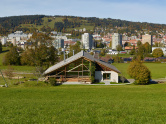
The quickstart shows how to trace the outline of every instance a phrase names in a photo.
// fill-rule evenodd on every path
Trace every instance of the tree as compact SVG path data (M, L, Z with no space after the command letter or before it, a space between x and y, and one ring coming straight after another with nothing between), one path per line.
M35 53L34 55L35 51L35 50L31 48L26 50L22 53L21 58L21 64L23 65L27 65L34 66L35 64L36 59L35 58Z
M50 65L56 64L54 63L58 60L57 56L57 52L59 52L52 46L48 48L48 56L49 54L48 60Z
M63 30L64 26L65 26L63 22L55 22L54 27L57 31L61 32Z
M162 57L164 55L162 49L158 48L157 48L153 50L152 54L155 58Z
M35 45L35 48L39 47L42 43L42 45L51 46L52 44L52 39L49 35L42 33L35 33L37 32L33 33L32 37L27 41L30 42L31 42L34 47Z
M75 45L70 45L70 49L69 56L73 56L73 51L74 49L74 54L75 54L81 51L80 47L80 43L81 44L78 40Z
M145 53L151 53L152 49L151 45L147 42L144 44L143 45L145 49Z
M131 55L135 55L136 54L135 45L134 45L132 50L131 50L129 54Z
M3 60L3 64L6 65L20 65L20 58L18 50L17 52L17 47L13 47L9 49L11 50L4 56Z
M121 45L117 45L116 48L117 51L122 51L123 50Z
M120 63L124 62L122 58L117 55L118 56L113 56L113 59L115 63Z
M30 42L31 40L34 46L34 48L29 48L22 53L21 60L21 64L26 65L41 66L39 67L43 66L47 67L54 64L57 60L57 52L55 48L53 47L52 42L50 37L44 34L40 33L34 33L31 39L30 38Z
M106 54L105 49L102 49L100 53L101 56L105 56L105 52Z
M0 41L0 53L2 53L2 43Z
M34 76L35 76L39 79L42 75L44 71L45 70L41 67L36 67L33 72ZM37 83L38 85L38 81L37 79Z
M141 44L142 46L142 42L140 41L137 42L137 46L138 48Z
M133 60L135 61L131 62L128 68L128 73L132 79L133 78L134 78L136 83L139 84L148 84L151 78L151 73L149 69L144 65L139 61L141 60L136 59L138 60Z
M137 52L137 56L138 56L142 59L144 59L145 55L145 48L142 44L140 45L139 46Z
M126 47L127 46L131 46L131 43L129 42L125 42L124 46Z

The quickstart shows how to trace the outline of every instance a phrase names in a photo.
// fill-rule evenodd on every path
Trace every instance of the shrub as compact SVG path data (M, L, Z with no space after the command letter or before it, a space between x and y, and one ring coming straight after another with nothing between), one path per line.
M152 54L155 58L162 57L164 55L162 49L158 48L157 48L153 50Z
M134 78L136 83L139 84L148 84L151 78L151 74L148 68L144 65L138 60L134 60L136 61L131 62L128 69L128 73L130 76L130 77Z
M49 82L52 86L56 86L57 82L55 78L51 77L50 79L49 77Z

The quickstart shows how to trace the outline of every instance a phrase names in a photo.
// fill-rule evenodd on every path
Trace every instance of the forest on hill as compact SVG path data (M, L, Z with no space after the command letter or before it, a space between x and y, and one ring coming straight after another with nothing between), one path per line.
M103 29L99 32L104 31L110 32L110 31L114 32L125 33L134 34L139 31L145 31L143 30L149 31L153 36L156 32L166 31L166 25L164 24L156 24L144 22L133 22L124 20L107 18L101 19L102 18L91 17L87 17L67 16L62 16L58 15L54 16L38 15L25 15L23 16L0 17L0 35L6 35L15 31L20 30L29 33L29 32L33 32L37 30L47 32L56 31L73 33L73 31L81 29L86 28L87 32L93 32L97 29Z

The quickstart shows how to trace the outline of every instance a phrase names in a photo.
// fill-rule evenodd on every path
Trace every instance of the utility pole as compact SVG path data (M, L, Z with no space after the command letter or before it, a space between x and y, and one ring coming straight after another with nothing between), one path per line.
M7 83L5 79L1 70L0 71L2 76L5 82L5 86L8 87Z

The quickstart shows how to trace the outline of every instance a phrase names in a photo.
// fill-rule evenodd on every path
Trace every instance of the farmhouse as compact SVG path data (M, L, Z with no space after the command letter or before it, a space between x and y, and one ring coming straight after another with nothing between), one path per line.
M57 78L56 79L57 81L68 82L78 82L91 83L92 79L92 78L96 80L94 81L104 81L117 82L118 84L118 75L120 72L117 68L110 64L106 63L94 58L93 56L88 53L84 51L82 51L69 58L62 61L47 69L43 74L46 78L47 79L51 77Z

